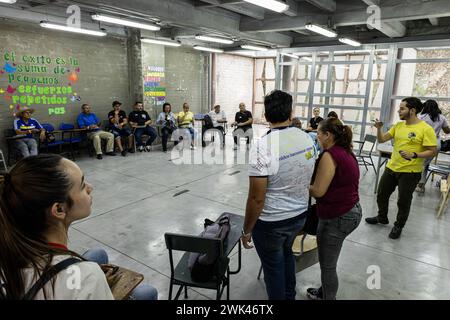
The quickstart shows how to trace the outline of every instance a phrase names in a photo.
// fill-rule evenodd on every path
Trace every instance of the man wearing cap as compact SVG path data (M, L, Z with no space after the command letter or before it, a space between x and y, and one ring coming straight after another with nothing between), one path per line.
M125 111L121 110L122 103L118 101L114 101L112 104L113 110L108 113L108 117L110 124L110 131L114 136L116 144L121 152L122 156L126 156L126 150L123 148L121 140L122 137L128 137L129 152L133 154L134 150L131 146L133 146L133 137L130 130L125 126L128 124L128 120Z
M15 141L15 147L23 158L33 155L38 155L38 148L36 140L33 137L33 133L37 133L40 132L40 137L41 141L45 139L45 130L38 121L31 117L31 115L35 110L27 107L22 107L16 114L17 119L14 120L14 130L17 135L23 136Z
M115 156L114 149L114 134L104 131L100 129L100 122L95 114L91 112L91 107L87 104L82 104L82 111L77 118L77 123L80 129L88 129L87 138L93 141L93 145L97 155L97 159L101 160L102 158L101 138L107 140L107 150L106 154L111 156Z

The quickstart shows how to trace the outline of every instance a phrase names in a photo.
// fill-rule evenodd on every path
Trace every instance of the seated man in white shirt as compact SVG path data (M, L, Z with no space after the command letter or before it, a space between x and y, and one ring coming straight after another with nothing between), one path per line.
M223 136L223 141L222 139L223 146L225 143L225 131L224 126L227 121L225 112L220 110L220 105L215 105L213 110L209 112L209 115L213 123L213 127L221 131Z

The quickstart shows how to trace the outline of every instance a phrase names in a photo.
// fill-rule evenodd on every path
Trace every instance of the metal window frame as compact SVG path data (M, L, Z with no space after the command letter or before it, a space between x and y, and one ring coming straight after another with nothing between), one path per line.
M371 124L367 120L369 111L380 111L380 121L390 124L396 107L393 103L394 100L400 100L406 97L404 96L393 95L394 88L399 66L404 63L450 63L450 58L408 59L401 59L398 57L399 49L410 48L420 49L431 48L439 50L440 48L450 50L450 39L440 40L412 41L393 43L388 43L365 45L357 49L347 46L308 47L298 48L288 48L278 49L277 52L275 88L280 89L281 85L281 69L283 66L306 65L310 66L309 88L309 92L296 92L297 88L293 88L292 94L296 96L308 96L308 103L295 103L294 106L308 107L308 118L312 117L312 108L316 106L322 108L327 112L330 108L337 109L363 110L363 116L360 122L350 121L345 121L345 123L361 125L361 137L365 134L367 126ZM332 68L328 66L325 93L315 93L316 71L319 65L349 65L353 64L368 65L365 93L362 95L331 94L331 82ZM381 107L369 107L372 83L376 81L371 79L375 65L386 64L386 72L384 76L384 83L381 103ZM364 103L363 107L330 105L330 97L364 99ZM354 51L357 55L359 50L363 55L369 55L369 60L341 61L335 61L334 57L339 56L342 50ZM282 53L304 53L313 60L311 62L302 60L292 61L283 63ZM450 97L417 97L423 100L432 99L439 101L450 102ZM377 59L376 52L380 50L387 50L387 59ZM325 97L325 102L321 104L314 104L314 97ZM323 60L319 61L318 58L325 50L328 54L327 60Z

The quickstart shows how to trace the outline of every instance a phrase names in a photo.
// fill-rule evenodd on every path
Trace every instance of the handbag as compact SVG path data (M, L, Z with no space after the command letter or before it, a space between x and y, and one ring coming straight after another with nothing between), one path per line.
M317 235L317 231L318 225L319 220L317 214L317 205L315 204L311 205L311 197L309 200L306 221L302 230L305 233L309 235Z
M317 231L319 219L317 215L317 204L311 204L311 197L309 197L307 213L306 221L302 231L309 235L317 236ZM323 154L322 152L319 157L316 161L313 173L310 184L313 185L316 176L318 165L319 162Z
M144 277L142 274L133 271L125 268L110 264L104 264L99 265L105 274L113 296L115 300L125 300L129 299L130 295L135 288L143 281Z

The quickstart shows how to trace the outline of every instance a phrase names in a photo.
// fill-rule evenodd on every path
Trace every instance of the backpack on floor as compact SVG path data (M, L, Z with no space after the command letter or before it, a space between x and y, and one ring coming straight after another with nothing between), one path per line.
M213 122L211 118L208 114L205 114L203 118L204 124L204 128L205 130L210 129L214 127Z
M210 254L190 253L188 261L188 266L191 272L191 276L194 281L201 282L205 282L209 281L213 278L216 269L221 261L218 260L220 253L219 251ZM215 222L205 218L204 229L200 236L204 238L213 239L219 239L223 242L226 238L230 230L230 218L228 215L224 215L218 222Z
M445 141L441 141L441 149L440 151L446 152L450 151L450 140L443 140Z

